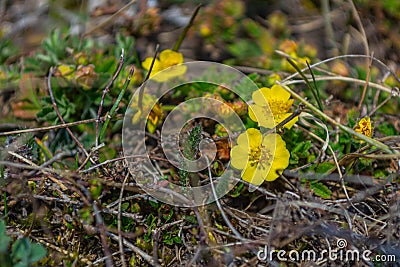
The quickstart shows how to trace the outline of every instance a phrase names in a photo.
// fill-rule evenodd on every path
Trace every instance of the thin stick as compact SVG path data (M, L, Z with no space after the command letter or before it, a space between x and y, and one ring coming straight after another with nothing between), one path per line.
M144 84L150 77L150 75L154 65L156 58L158 54L159 48L159 44L157 44L155 50L154 56L151 63L150 67L146 76L143 82ZM144 86L141 86L139 90L138 101L138 106L139 110L142 110L142 103L144 88Z
M364 80L362 80L354 78L341 76L322 76L320 77L316 77L315 80L318 81L327 81L332 80L339 81L352 82L360 84L364 84L367 82ZM370 82L369 81L369 86L388 93L392 93L392 89L386 87L382 85ZM302 80L293 80L285 82L285 84L289 85L293 84L306 83Z
M392 70L384 63L378 59L369 55L364 55L352 54L350 55L343 55L332 57L310 65L310 68L312 68L326 63L337 59L348 58L366 58L371 59L387 70L400 84L400 79L393 70ZM296 72L282 80L282 82L286 82L300 74ZM303 72L308 69L308 67L301 70ZM283 54L278 51L276 51L279 54Z
M277 125L273 128L265 132L265 134L268 134L273 133L285 126L288 123L293 119L301 114L305 107L306 106L301 105L290 115Z
M35 165L29 165L18 163L7 161L0 160L0 165L8 166L11 167L24 169L28 170L43 171L52 172L56 172L56 170L50 168L42 167Z
M124 248L122 240L121 231L121 213L122 199L126 182L130 174L130 172L128 172L124 179L120 192L118 204L117 226L118 232L119 242L119 246L121 257L121 262L123 267L125 267L127 266L125 261L126 261L124 253Z
M61 189L62 191L66 191L68 188L62 183L57 179L54 177L48 172L42 169L41 171L45 174L48 175L48 178L58 185ZM20 155L14 152L10 151L8 153L13 156L23 161L31 166L40 167L28 159L27 159Z
M328 44L332 47L328 47L334 49L334 53L332 54L337 55L338 53L338 49L335 42L334 37L334 33L332 25L330 10L329 4L329 0L322 0L321 5L323 15L325 24L325 32L328 38L327 37Z
M109 92L110 88L115 80L119 74L123 66L124 62L124 49L122 48L121 56L120 57L120 61L118 66L112 78L106 86L104 90L103 91L102 98L99 107L96 121L95 132L96 139L95 146L97 147L99 142L98 131L99 123L106 94Z
M161 267L161 265L156 262L154 262L152 257L145 252L139 248L135 246L131 243L127 241L124 239L122 239L123 244L137 254L142 258L149 264L152 266L159 267ZM108 232L107 235L116 241L119 241L119 237L116 235L112 233Z
M192 26L197 15L199 11L202 6L202 4L199 4L196 8L191 17L189 22L185 27L180 35L173 48L174 51L178 51L183 41L186 36L188 31L191 27Z
M102 127L100 135L98 139L101 142L105 136L106 130L111 119L119 105L127 89L128 85L129 85L135 69L133 65L130 70L129 74L124 84L122 89L119 94L117 99L114 103L109 113L106 117L106 119L103 126Z
M220 212L222 217L226 224L232 232L239 240L243 240L244 238L233 226L229 219L226 215L219 200L217 196L216 190L214 184L212 180L212 175L211 170L209 165L210 165L208 158L206 157L208 172L208 174L212 191L214 199L218 208ZM251 251L255 254L257 254L257 251L252 247L249 244L245 243L245 246Z
M90 201L92 200L91 194L90 193L85 186L81 185L82 184L77 184L82 191L86 196L86 197L91 203L96 221L96 226L99 228L100 238L105 258L106 266L106 267L110 267L114 266L114 265L111 252L107 242L107 233L101 213L96 200Z
M211 170L209 166L210 164L207 157L206 158L208 169L208 174L213 195L217 206L220 212L222 217L229 228L236 237L240 240L244 239L243 238L242 236L233 226L223 210L221 204L218 199L214 185L212 178L212 175Z
M359 104L357 108L358 112L362 111L361 110L362 105L365 98L369 83L371 70L372 63L372 59L370 59L368 65L368 69L366 77L366 81L364 85L361 97ZM373 53L372 51L371 57L373 57Z
M91 119L84 120L73 122L60 124L58 125L48 126L44 127L27 129L17 130L6 132L0 132L0 137L3 136L13 135L26 133L37 132L41 132L53 130L66 128L78 125L91 123L96 122L97 118L93 118ZM104 116L100 118L100 121L104 121L106 117Z
M365 50L365 54L368 55L370 54L368 42L367 36L364 29L361 19L355 6L353 0L349 0L352 10L352 13L356 20L357 25L362 36L362 40L364 45Z
M85 37L102 28L110 22L118 17L121 13L126 11L130 6L136 2L136 0L131 0L131 1L120 9L115 13L108 18L103 21L93 28L84 33L83 37L84 36Z
M99 146L98 146L94 148L92 148L89 154L78 168L77 171L78 172L80 172L86 165L93 154L93 153L102 147L101 145Z
M53 67L51 67L49 71L47 82L47 85L52 103L54 109L57 115L62 123L65 124L65 121L62 116L58 109L56 101L54 97L51 85L51 78L53 74ZM87 158L89 155L88 153L83 146L68 127L66 127L67 132L68 132L71 137L75 142L85 155ZM91 157L90 159L93 164L95 164L95 162Z
M374 113L388 102L392 97L392 95L390 95L377 106L370 111L367 116L371 117ZM378 90L377 92L379 92Z
M323 111L323 108L322 103L319 97L318 88L314 87L315 85L315 78L309 65L308 62L306 62L309 69L311 73L313 81L314 81L314 86L311 85L311 84L303 73L297 65L292 59L288 58L287 57L287 61L291 64L292 67L296 69L296 70L303 79L308 87L312 93L317 103L320 110Z
M133 155L129 156L126 156L107 160L96 165L90 167L90 168L80 171L83 173L85 173L91 171L95 169L113 162L129 159L127 158L141 158L145 159L148 158L156 160L168 162L174 164L179 164L178 162L174 162L170 160L163 158L154 156L140 155Z
M314 112L327 121L338 127L344 131L363 140L368 143L381 149L387 153L390 154L395 154L388 146L378 141L361 134L346 126L339 123L330 117L328 116L310 103L302 97L289 88L286 84L276 81L276 83L280 85L290 93L293 97L297 99L309 108Z

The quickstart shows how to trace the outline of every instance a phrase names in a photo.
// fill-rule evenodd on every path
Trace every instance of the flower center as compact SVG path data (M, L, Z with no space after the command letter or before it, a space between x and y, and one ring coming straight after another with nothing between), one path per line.
M250 166L253 167L257 165L258 164L257 168L265 169L267 167L271 164L272 156L268 148L263 145L258 146L250 148L249 157Z
M282 114L287 113L291 106L291 103L287 101L283 101L279 99L273 98L268 100L269 104L271 110L273 114Z

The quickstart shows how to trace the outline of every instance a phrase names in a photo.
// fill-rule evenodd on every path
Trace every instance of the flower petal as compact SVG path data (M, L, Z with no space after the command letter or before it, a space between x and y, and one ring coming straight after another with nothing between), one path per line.
M152 57L147 57L142 63L142 67L147 70L149 70L153 59ZM159 71L160 71L160 61L157 59L156 59L153 66L152 71L152 75L153 75Z
M260 131L259 130L254 128L250 128L244 133L240 134L237 140L238 145L244 147L248 149L250 149L250 147L257 147L261 144L262 140L262 136Z
M262 177L263 181L266 180L267 180L268 175L271 173L272 167L273 166L263 166L263 168L258 168L257 171L259 176Z
M243 169L246 167L248 160L248 150L241 146L234 146L231 150L231 164L234 168L239 169Z
M251 104L253 105L249 105L248 112L250 119L256 122L257 122L257 118L255 114L255 113L259 113L258 112L254 110L259 108L258 107L257 105Z
M271 168L268 174L265 178L265 181L273 181L277 179L281 174L276 172L276 170L272 168Z
M274 157L273 163L272 163L270 171L265 179L268 181L270 181L274 180L279 177L288 166L289 164L289 159L290 155L288 151L285 149L287 151L282 151L282 156L284 152L286 155L283 157L279 157L281 158Z
M290 97L291 96L290 93L285 90L282 86L278 85L273 85L271 89L271 95L275 98L280 100L284 102L286 102Z
M290 155L289 150L285 149L281 151L279 151L279 154L275 154L275 155L270 171L267 176L265 180L270 181L274 180L279 177L288 166L289 164L289 159Z
M183 65L174 65L172 66L167 68L157 73L158 74L151 78L158 82L164 82L169 80L175 77L177 77L184 74L186 72L187 68L187 66Z
M249 117L254 121L258 122L259 126L261 126L267 128L273 128L275 125L275 123L273 115L268 106L250 105L249 110Z
M267 134L267 135L263 137L262 144L266 150L267 148L271 153L275 153L277 138L280 137L278 134Z
M264 179L261 172L255 168L257 167L255 166L251 167L249 164L243 171L241 177L242 175L243 180L255 185L259 185L263 183Z
M286 144L279 134L270 134L265 136L263 140L263 145L269 147L273 146L273 149L270 150L273 155L273 158L272 162L271 167L267 175L265 175L265 181L272 181L279 177L282 173L284 169L286 169L289 164L290 153L286 148Z
M269 88L263 87L264 88L260 88L260 89L253 92L252 97L253 100L256 105L263 106L268 105L268 101L270 96L271 96L271 91Z
M159 58L163 69L174 65L183 63L183 61L184 59L182 54L178 52L168 49L161 51Z

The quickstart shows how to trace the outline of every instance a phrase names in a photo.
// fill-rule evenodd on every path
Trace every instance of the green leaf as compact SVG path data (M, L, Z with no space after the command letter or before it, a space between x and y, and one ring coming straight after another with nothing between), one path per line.
M315 195L319 196L320 197L325 199L329 199L330 198L332 193L330 189L325 185L320 182L316 181L312 181L311 183L310 181L310 186L313 191L314 191Z
M33 243L31 249L31 254L29 258L29 263L33 263L45 257L47 253L47 251L42 245L35 243Z
M2 239L6 234L6 228L5 224L3 220L0 220L0 239Z
M244 187L244 185L245 184L241 183L239 185L234 188L230 195L232 197L236 197L240 196L241 192Z
M334 167L335 167L335 164L330 162L324 162L320 164L319 164L315 171L315 172L320 173L326 173Z
M383 134L383 135L390 136L397 135L399 134L394 126L388 122L383 122L383 123L377 126L376 125L376 130Z
M54 121L57 117L57 115L52 107L44 107L43 109L36 114L37 118L41 121Z
M171 239L164 239L164 241L163 242L168 245L172 245L173 244L173 240Z
M121 209L122 211L126 211L129 207L130 204L127 202L125 202L121 204Z
M163 218L165 221L166 222L167 222L172 218L173 214L173 209L170 209L169 213L167 214L163 214Z
M11 241L11 239L10 237L6 235L6 227L4 221L0 220L0 254L4 253L6 252Z
M260 36L262 32L262 27L256 22L250 19L245 19L243 22L243 26L244 26L246 30L252 38L258 39Z
M189 223L192 224L197 224L197 220L195 216L191 215L184 215L183 219Z
M178 236L176 236L172 238L173 241L178 244L182 244L182 241L180 237Z
M14 263L18 263L19 264L14 266L28 266L28 262L29 256L31 252L31 244L28 238L22 238L17 240L16 240L12 247L12 251L11 253L13 260Z
M116 67L115 66L116 61L114 57L108 57L110 58L103 59L101 62L101 63L95 65L95 72L98 73L104 73L111 72L111 74Z

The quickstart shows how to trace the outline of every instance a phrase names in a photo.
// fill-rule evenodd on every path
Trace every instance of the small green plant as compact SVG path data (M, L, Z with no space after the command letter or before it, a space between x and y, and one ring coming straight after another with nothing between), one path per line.
M19 267L26 267L30 266L34 263L45 257L47 253L46 249L38 243L33 243L26 237L18 239L12 244L10 254L10 245L12 241L11 237L6 234L6 229L4 221L0 220L0 258L1 266L6 267L10 266Z
M191 129L187 138L187 140L183 145L183 153L184 157L190 160L195 160L196 156L198 152L198 147L200 143L201 139L201 133L202 129L201 125L196 125L195 127ZM183 186L188 186L189 184L189 180L194 183L196 183L197 179L196 175L192 174L187 171L183 169L181 169L178 171L181 182ZM182 163L184 164L183 160Z

